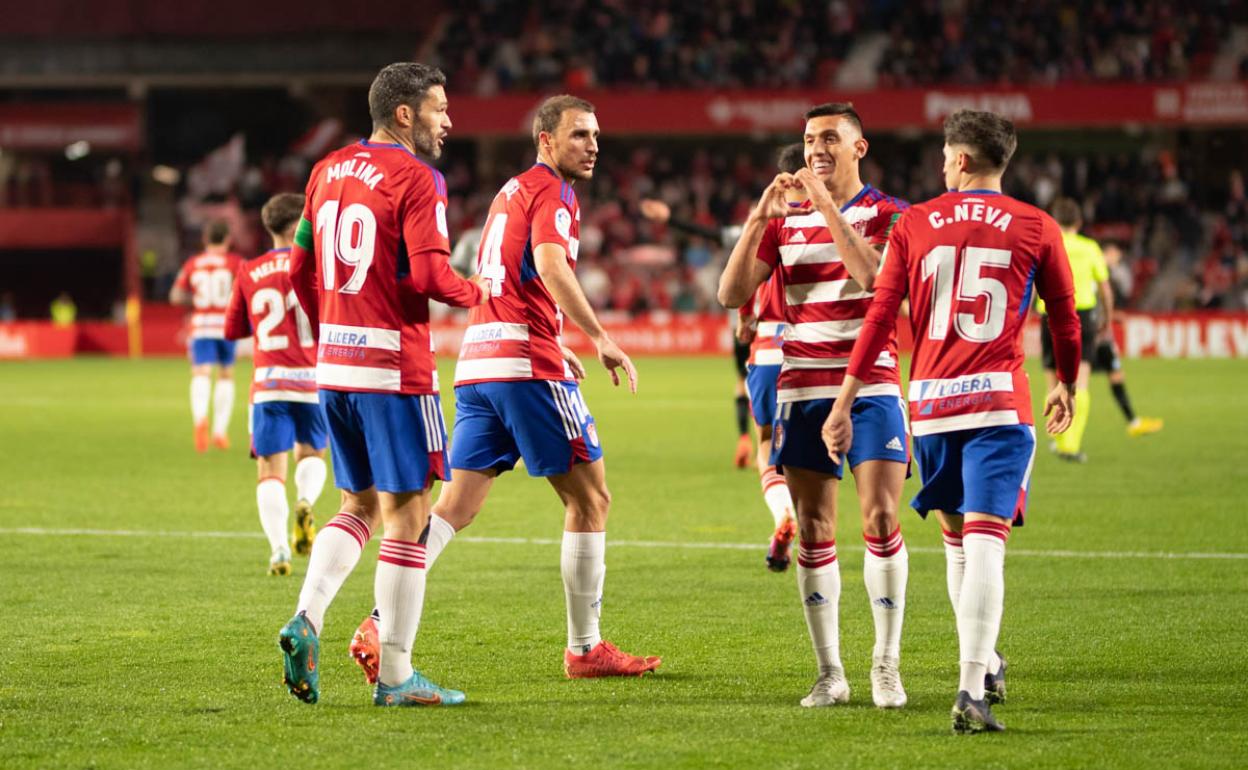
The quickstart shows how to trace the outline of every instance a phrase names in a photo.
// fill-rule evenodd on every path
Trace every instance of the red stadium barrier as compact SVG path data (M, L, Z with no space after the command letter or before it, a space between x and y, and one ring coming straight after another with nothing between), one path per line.
M75 352L77 331L74 326L57 326L49 322L9 322L0 324L0 359L59 358L71 357Z
M1248 358L1248 313L1200 313L1147 314L1124 314L1118 336L1121 353L1127 358Z
M582 94L594 103L606 134L740 134L758 131L800 131L803 113L813 104L836 99L852 100L866 122L867 130L938 129L946 116L963 107L998 112L1024 127L1121 127L1125 124L1166 125L1241 125L1248 121L1248 84L1194 82L1169 85L1127 84L1072 84L1059 87L890 89L866 91L720 91L602 92ZM542 94L506 94L482 97L455 94L451 99L456 137L507 136L528 132Z

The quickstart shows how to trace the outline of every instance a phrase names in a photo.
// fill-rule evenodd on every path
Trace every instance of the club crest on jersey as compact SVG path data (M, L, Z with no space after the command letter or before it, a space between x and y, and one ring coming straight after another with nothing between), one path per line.
M570 237L571 221L571 216L569 212L566 208L560 208L555 212L554 225L556 230L562 238L566 240Z
M446 206L442 201L438 201L435 207L435 213L436 225L439 232L443 237L449 238L449 230L447 220Z

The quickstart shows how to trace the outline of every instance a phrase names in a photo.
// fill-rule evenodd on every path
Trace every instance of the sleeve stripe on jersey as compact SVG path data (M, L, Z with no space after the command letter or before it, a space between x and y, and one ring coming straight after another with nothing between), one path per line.
M305 217L301 219L295 234L294 241L299 247L307 251L313 250L314 242L312 225Z
M560 195L561 199L565 204L572 205L574 201L574 193L571 185L565 182L561 187L561 191Z
M886 238L890 236L897 222L901 215L901 212L896 212L891 217L882 237Z
M445 197L447 196L447 187L443 174L433 169L433 174L435 186L435 189L438 195Z

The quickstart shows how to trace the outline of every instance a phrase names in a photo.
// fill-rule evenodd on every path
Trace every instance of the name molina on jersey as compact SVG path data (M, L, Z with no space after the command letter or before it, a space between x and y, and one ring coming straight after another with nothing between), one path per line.
M372 164L352 158L326 167L326 184L331 183L337 179L353 177L362 181L371 189L375 189L378 183L384 178L384 174L376 169Z

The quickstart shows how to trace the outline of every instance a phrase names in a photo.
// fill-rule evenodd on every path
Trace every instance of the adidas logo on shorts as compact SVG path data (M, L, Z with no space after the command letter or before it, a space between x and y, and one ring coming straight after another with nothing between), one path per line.
M886 449L892 451L905 451L899 437L895 436L886 444Z

